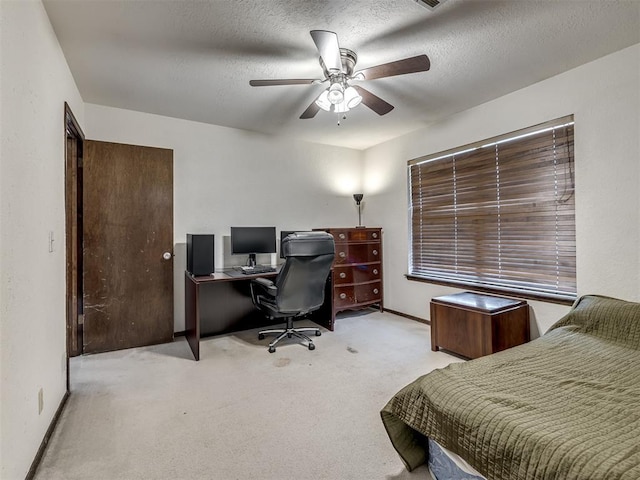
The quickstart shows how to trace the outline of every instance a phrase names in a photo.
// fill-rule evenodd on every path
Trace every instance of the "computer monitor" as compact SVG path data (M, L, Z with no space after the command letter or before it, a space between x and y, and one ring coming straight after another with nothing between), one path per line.
M256 265L256 254L265 253L276 253L276 231L275 227L231 227L231 254L236 255L244 254L249 256L248 265L252 267Z
M302 232L305 230L295 230L293 231L281 231L280 236L280 258L285 258L283 254L283 247L282 249L283 240L290 234L298 232Z

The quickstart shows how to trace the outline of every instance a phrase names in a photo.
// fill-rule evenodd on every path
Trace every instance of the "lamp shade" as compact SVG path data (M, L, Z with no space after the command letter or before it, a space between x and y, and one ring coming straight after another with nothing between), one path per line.
M350 86L344 91L344 102L349 109L353 108L360 104L362 100L362 97L358 93L354 87Z
M333 106L334 107L333 111L336 113L345 113L349 111L346 101L345 101L338 103Z
M329 87L328 94L328 98L331 103L335 105L341 103L344 99L344 91L343 87L340 83L336 82Z
M330 111L332 103L329 101L328 94L329 94L328 90L324 90L326 91L323 91L315 102L317 106L326 111Z

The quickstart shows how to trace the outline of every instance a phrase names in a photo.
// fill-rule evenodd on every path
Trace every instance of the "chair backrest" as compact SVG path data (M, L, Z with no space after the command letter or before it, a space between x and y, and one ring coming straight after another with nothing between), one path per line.
M310 312L317 309L323 304L325 284L333 263L335 252L335 246L333 236L325 232L299 232L288 235L282 242L282 250L286 260L276 279L275 284L278 289L276 300L278 312L295 314Z

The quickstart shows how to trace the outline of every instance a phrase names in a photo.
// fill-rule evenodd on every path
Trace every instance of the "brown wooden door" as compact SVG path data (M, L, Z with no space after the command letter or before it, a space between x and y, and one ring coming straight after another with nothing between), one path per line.
M83 173L83 207L84 353L93 353L168 342L173 338L173 150L85 140L84 146Z

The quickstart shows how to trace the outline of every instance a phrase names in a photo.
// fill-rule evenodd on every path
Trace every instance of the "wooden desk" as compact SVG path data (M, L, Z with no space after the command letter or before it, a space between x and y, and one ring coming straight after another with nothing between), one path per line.
M212 275L196 277L185 271L185 336L196 360L200 359L199 342L201 337L221 334L256 328L274 324L255 308L251 299L250 280L260 277L267 278L277 276L277 272L272 272L253 275L246 275L233 271L219 271ZM312 319L318 323L317 316Z

